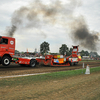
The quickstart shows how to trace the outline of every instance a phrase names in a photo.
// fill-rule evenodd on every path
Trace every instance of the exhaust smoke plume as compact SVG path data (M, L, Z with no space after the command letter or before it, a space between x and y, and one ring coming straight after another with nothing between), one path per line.
M97 32L90 32L86 23L83 16L79 16L78 18L74 19L74 20L71 24L70 22L71 33L71 37L75 43L76 42L77 42L82 46L89 49L90 50L96 50L96 45L98 40L99 42L99 38L97 34L99 33Z
M13 27L7 27L6 31L9 32L6 34L12 37L14 32L15 32L17 27L13 25L11 26Z
M66 30L66 28L70 29L70 35L72 36L72 40L75 42L78 42L79 44L80 45L91 50L96 50L96 43L98 40L98 36L94 34L91 34L86 23L84 18L81 16L80 16L76 18L74 15L75 9L80 6L82 5L81 0L69 0L69 2L67 3L63 3L59 0L50 0L50 3L46 5L47 4L43 4L43 2L39 0L35 0L35 1L26 7L27 6L22 7L14 12L11 20L12 26L8 29L7 34L12 37L14 37L13 36L17 29L32 28L38 28L40 31L41 26L44 24L61 24ZM44 35L44 32L42 32L40 33ZM46 38L46 35L45 36Z
M7 32L8 35L12 37L13 37L14 33L15 33L16 29L23 28L40 28L42 25L42 23L47 24L54 24L60 21L58 20L61 19L64 17L64 18L69 17L71 17L75 8L80 5L80 0L70 0L70 2L65 4L62 4L62 2L58 0L52 1L47 5L43 4L42 1L38 0L35 1L26 7L27 6L22 7L14 12L11 20L12 25L11 28L8 29L11 30ZM63 22L65 23L64 19Z

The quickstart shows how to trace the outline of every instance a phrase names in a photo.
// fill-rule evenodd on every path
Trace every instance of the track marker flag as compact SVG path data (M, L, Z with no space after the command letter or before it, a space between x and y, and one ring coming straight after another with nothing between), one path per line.
M84 67L84 62L83 64L83 69Z
M27 54L28 52L28 47L27 49Z
M87 65L85 74L90 74L90 70L89 65Z
M82 67L83 67L84 70L84 62ZM83 69L82 72L83 74Z

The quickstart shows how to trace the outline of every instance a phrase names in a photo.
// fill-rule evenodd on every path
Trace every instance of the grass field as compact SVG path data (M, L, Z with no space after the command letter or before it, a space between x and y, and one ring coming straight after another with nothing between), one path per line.
M79 62L100 62L100 60L90 60L86 59L88 60L82 60Z
M91 74L89 75L85 75L85 69L75 70L69 71L55 72L47 74L42 75L30 76L24 77L12 78L4 79L0 79L0 100L100 100L100 67L95 67L97 68L91 68L90 70Z

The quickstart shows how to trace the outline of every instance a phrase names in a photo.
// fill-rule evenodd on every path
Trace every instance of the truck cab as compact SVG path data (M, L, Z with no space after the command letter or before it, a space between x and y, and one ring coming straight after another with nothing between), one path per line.
M79 47L79 45L77 46L73 46L73 47L71 56L69 57L70 65L77 65L80 60L81 62L81 57L78 51L79 51L78 47Z
M9 65L13 56L15 52L15 38L3 36L0 36L0 64L7 66Z
M72 55L72 57L77 57L78 55L78 46L73 46Z

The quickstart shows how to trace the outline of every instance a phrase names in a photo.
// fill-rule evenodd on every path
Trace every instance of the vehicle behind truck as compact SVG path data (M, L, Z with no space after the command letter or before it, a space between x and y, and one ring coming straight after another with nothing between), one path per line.
M8 66L10 63L14 54L15 50L15 38L3 36L0 36L0 64L5 65L3 66Z
M78 50L78 46L73 46L72 54L70 56L58 55L46 55L45 57L37 58L36 59L37 62L43 64L44 65L57 66L70 66L77 65L80 60L81 60L81 56L79 54Z
M28 65L32 67L34 67L38 64L41 65L56 66L70 66L77 65L80 60L81 60L81 56L79 54L78 50L78 46L73 46L72 54L70 56L56 55L48 55L37 57L16 57L12 59L16 62L14 63L16 63L22 66Z

